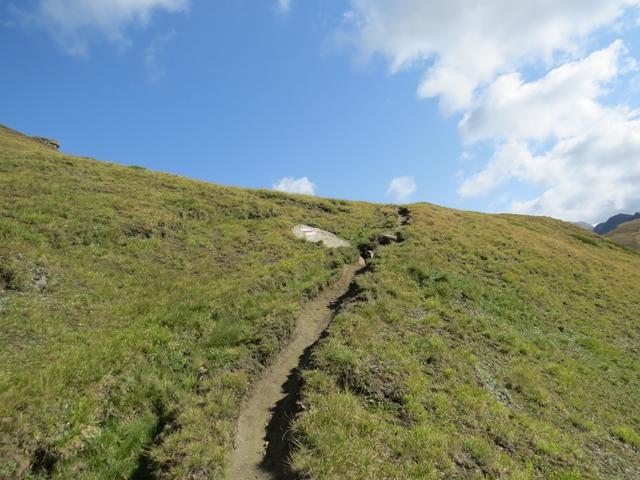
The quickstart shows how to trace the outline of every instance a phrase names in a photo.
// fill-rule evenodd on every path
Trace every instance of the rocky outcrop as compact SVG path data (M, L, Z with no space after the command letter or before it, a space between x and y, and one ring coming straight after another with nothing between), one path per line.
M44 137L34 136L33 139L41 143L46 146L55 150L59 150L60 146L59 142L55 140L46 138Z

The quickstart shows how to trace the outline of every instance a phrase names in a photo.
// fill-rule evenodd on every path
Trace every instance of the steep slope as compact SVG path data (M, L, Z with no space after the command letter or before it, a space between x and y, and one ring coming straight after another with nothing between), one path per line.
M604 235L612 231L624 223L638 219L640 219L640 211L632 215L630 214L618 214L611 217L605 222L599 224L594 227L593 231L601 235Z
M605 235L609 239L614 242L632 249L640 251L640 219L623 223L613 230Z
M395 222L395 209L381 206L222 187L152 172L65 155L6 128L0 128L0 460L0 478L219 478L229 455L240 404L252 381L288 339L302 303L315 295L359 255L355 245L367 242ZM336 232L355 246L334 251L293 238L290 227L301 222Z
M294 425L295 442L300 446L292 460L302 479L561 478L640 478L640 286L640 256L578 227L551 219L504 215L497 216L460 212L422 204L409 206L411 221L403 230L405 242L385 248L374 258L371 270L358 278L359 298L336 317L312 355L311 366L304 374L302 413Z
M329 321L326 305L346 284L340 273L366 249L396 224L397 208L221 187L167 175L64 155L39 142L0 126L0 478L221 478L230 460L236 424L248 392L290 340L303 306L317 307L321 322ZM640 256L601 237L556 220L508 215L480 215L420 204L399 211L404 221L397 240L379 249L340 304L325 337L305 353L302 397L288 442L296 446L291 462L304 479L514 478L640 478ZM293 238L290 227L303 223L329 230L352 242L353 247L333 251Z

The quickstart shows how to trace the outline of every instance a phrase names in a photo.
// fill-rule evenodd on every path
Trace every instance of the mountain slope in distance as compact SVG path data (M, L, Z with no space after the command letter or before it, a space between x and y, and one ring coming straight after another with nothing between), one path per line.
M636 250L640 251L640 219L637 219L623 223L613 230L607 233L605 236L614 242Z
M599 224L594 227L593 231L598 234L604 235L612 231L620 225L633 220L640 219L640 212L633 214L618 214L611 217L605 222Z

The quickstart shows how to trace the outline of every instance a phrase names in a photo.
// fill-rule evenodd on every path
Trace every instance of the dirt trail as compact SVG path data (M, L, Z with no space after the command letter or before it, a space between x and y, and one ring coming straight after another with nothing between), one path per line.
M231 480L289 480L294 478L287 468L287 459L289 455L290 443L287 437L290 421L297 411L297 405L301 382L300 371L306 364L313 347L336 314L340 311L342 304L358 294L353 280L356 274L365 268L361 258L355 264L344 266L339 277L315 298L304 305L297 319L296 329L292 339L275 360L265 371L253 387L252 392L244 406L240 415L235 440L235 449L231 455L227 478ZM398 209L398 222L392 234L381 237L381 244L383 238L397 237L400 228L408 222L408 210L402 208Z

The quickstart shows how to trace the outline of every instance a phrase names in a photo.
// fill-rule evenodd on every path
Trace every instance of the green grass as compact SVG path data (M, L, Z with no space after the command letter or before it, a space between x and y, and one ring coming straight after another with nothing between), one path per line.
M496 216L459 212L424 204L410 206L412 223L404 228L406 242L382 248L374 260L374 269L357 279L366 301L355 303L337 317L314 353L303 393L304 413L293 426L299 448L292 459L296 469L309 479L528 478L640 478L640 256L569 224L550 219L506 215Z
M0 127L0 478L130 478L153 471L160 478L216 478L222 470L230 447L240 402L255 376L287 339L302 301L320 291L344 263L356 259L356 247L334 251L293 239L290 227L302 222L330 230L356 244L366 242L395 221L395 209L374 205L223 187L138 169L60 154L8 129Z
M318 293L345 263L356 259L358 245L368 245L396 222L394 207L224 187L58 153L7 128L0 129L0 479L220 478L228 457L240 404L255 377L287 340L302 302ZM640 255L574 226L545 218L465 213L423 204L410 206L412 221L402 231L403 242L379 248L370 269L357 279L362 294L337 317L314 351L303 392L303 413L293 426L297 447L292 462L305 479L542 478L640 478ZM351 241L354 247L335 251L293 239L289 229L299 222L330 230Z

